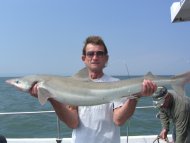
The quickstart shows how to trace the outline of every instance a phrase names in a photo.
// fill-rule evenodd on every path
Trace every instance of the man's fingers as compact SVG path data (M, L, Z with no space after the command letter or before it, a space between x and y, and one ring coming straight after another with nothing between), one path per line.
M156 84L149 80L144 80L143 83L143 95L148 95L148 96L153 94L155 92L157 88Z

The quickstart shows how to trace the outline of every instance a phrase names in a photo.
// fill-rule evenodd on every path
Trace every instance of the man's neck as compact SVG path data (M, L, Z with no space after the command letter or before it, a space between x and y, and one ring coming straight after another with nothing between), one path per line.
M89 73L90 80L91 79L96 79L100 78L104 75L103 72L93 72Z

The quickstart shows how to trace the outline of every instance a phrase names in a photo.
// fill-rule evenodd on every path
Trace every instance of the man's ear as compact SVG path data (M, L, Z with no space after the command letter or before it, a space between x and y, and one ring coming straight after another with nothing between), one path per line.
M106 59L108 63L109 57L109 55L106 55Z
M81 61L85 61L86 56L82 55L81 59L83 60Z

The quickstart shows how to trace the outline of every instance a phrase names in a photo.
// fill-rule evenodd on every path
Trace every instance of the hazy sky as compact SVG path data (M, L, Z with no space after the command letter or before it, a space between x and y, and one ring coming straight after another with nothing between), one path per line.
M109 62L108 66L104 71L108 74L115 75L127 75L127 66L131 75L139 74L143 75L150 71L154 74L178 74L190 70L190 22L175 23L171 23L170 16L170 10L173 0L84 0L0 0L0 76L17 76L31 74L47 74L72 75L84 66L81 59L81 54L83 43L87 36L92 35L98 35L103 38L109 50Z

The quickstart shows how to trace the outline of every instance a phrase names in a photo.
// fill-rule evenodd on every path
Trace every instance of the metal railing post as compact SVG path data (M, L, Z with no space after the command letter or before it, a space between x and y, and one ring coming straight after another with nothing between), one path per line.
M126 134L127 138L126 139L126 143L130 142L128 141L129 137L129 130L130 118L127 123L127 125L126 129L127 135Z
M58 117L57 118L57 137L56 141L57 143L61 143L62 141L61 137L60 136L60 121Z

